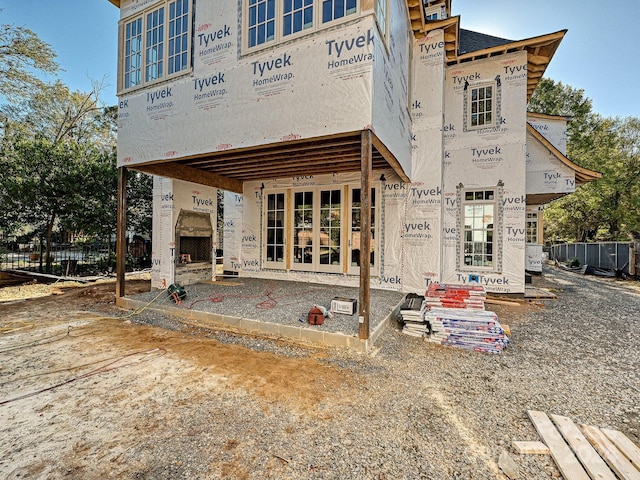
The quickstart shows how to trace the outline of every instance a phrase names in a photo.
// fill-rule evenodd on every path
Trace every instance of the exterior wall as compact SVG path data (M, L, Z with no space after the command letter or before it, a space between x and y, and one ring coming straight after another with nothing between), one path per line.
M412 156L411 185L405 186L405 203L401 212L402 222L398 231L403 240L401 263L403 284L408 291L423 291L429 281L439 281L442 257L441 245L443 234L441 218L442 210L443 137L447 135L443 130L442 120L444 115L444 36L442 30L438 30L415 42L412 67ZM395 187L387 193L390 197L400 189Z
M406 132L407 125L389 128L389 118L402 118L406 97L407 46L408 32L405 19L392 29L393 47L388 58L370 11L364 11L351 22L251 54L243 55L239 45L240 24L239 2L199 0L196 6L193 73L169 81L120 96L118 130L118 166L131 165L165 159L173 159L211 152L361 130L374 124L372 109L373 84L386 84L388 76L394 87L392 100L397 103L387 112L377 111L375 121L388 148L408 167L409 138ZM123 1L121 16L131 15L138 1ZM394 0L393 14L398 15L400 0ZM381 79L374 82L374 75L379 75Z
M527 58L525 52L519 52L492 59L483 60L446 68L446 79L444 129L444 154L443 191L444 201L443 230L445 234L442 256L442 280L447 283L462 283L477 282L486 286L488 291L508 293L524 293L525 235L526 116L526 72ZM461 265L460 201L459 184L466 188L481 187L496 187L502 183L503 187L498 189L493 261L497 263L497 271L489 271ZM501 80L496 92L499 105L498 124L495 128L475 130L465 130L463 122L465 107L465 81L471 85L496 79Z
M527 122L561 152L566 156L567 138L567 117L562 117L540 116L533 114L527 114Z
M525 247L525 198L529 185L526 172L544 172L542 156L533 145L528 149L526 126L526 52L520 52L446 68L443 31L434 31L421 40L413 40L407 21L393 22L388 46L383 43L370 10L350 23L249 55L240 55L238 2L197 1L194 74L120 97L118 165L124 166L213 152L372 128L380 140L390 149L412 180L405 185L391 169L373 172L379 192L379 260L372 287L421 293L431 280L455 283L479 282L492 292L519 293L524 291ZM245 182L243 195L225 194L224 268L248 276L357 286L359 276L283 270L267 270L262 267L262 198L267 191L308 186L360 184L360 173L308 176ZM215 230L215 189L173 180L154 179L154 241L152 287L163 288L175 279L175 225L180 208L195 209L204 198L213 198L212 221ZM496 272L461 266L460 184L467 188L497 188ZM470 130L464 127L465 97L463 84L487 81L499 78L500 123L494 128ZM391 16L407 19L406 3L392 0ZM562 145L561 125L549 121L546 131ZM137 1L123 1L122 16L126 16ZM537 128L545 129L540 120Z
M176 248L175 227L181 209L210 214L213 229L212 258L215 258L215 251L217 247L216 231L217 215L217 189L178 180L154 177L153 194L153 233L151 288L165 288L176 281ZM208 280L212 279L215 274L215 260L211 267Z
M411 139L410 135L411 121L409 113L409 80L410 50L412 39L412 33L409 29L408 21L401 20L408 18L405 0L390 0L390 19L392 19L387 46L379 36L376 37L373 70L372 120L373 130L378 137L394 154L407 174L411 172ZM378 28L374 29L378 36Z
M527 135L526 190L526 194L555 193L567 194L574 192L576 186L574 170L570 168L557 159L547 148L529 134Z

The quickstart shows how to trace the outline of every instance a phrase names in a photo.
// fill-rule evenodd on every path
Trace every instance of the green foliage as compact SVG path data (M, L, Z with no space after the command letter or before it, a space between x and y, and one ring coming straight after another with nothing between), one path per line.
M572 117L568 127L568 137L567 156L578 165L602 173L602 178L578 188L576 192L551 203L545 209L545 237L552 241L600 241L627 240L640 237L640 218L637 213L640 209L640 120L636 118L604 118L592 112L591 100L583 96L585 92L544 78L540 83L529 104L529 110L534 112Z
M56 54L49 44L44 42L33 32L26 28L2 23L0 27L0 94L11 101L16 101L23 98L28 98L31 94L44 86L43 82L34 74L34 70L54 75L60 68L55 60Z
M580 266L580 262L578 258L571 258L566 261L566 265L571 268L579 267Z

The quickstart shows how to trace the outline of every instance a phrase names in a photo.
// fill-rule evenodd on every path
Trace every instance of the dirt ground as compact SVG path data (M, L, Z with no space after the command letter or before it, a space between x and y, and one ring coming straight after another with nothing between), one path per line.
M558 292L559 300L490 306L512 326L512 343L505 355L483 355L435 345L402 334L397 326L384 331L384 344L376 354L364 355L337 349L316 348L192 327L154 317L152 311L134 315L115 307L115 282L32 284L0 288L0 478L73 479L248 479L423 478L431 480L506 479L497 462L513 441L538 439L525 411L532 409L570 416L584 423L621 429L637 443L640 424L637 342L640 294L626 285L553 271L544 281L548 291ZM515 456L523 480L537 480L561 476L549 456ZM127 279L127 295L149 291L149 279ZM142 320L145 314L155 322Z
M0 306L0 433L0 476L8 478L87 478L126 477L138 467L122 460L124 452L136 450L141 437L165 436L172 423L170 410L163 410L161 399L170 397L184 405L197 403L200 398L231 389L248 392L267 404L277 402L298 413L311 414L311 407L331 393L353 391L353 382L344 372L317 362L324 354L322 350L310 350L305 358L291 358L247 348L181 332L134 324L126 319L110 317L116 311L113 281L89 286L73 284L31 285L3 288ZM150 290L148 280L126 281L127 294Z

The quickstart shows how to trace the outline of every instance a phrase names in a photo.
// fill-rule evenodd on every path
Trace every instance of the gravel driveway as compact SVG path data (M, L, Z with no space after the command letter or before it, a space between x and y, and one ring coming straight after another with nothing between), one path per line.
M522 306L486 306L498 313L501 323L510 325L512 344L500 355L487 355L436 345L401 333L400 326L387 328L377 343L381 348L371 356L340 349L310 349L281 342L212 331L186 329L173 319L146 311L133 319L135 329L150 324L217 342L217 347L205 351L221 353L205 368L165 365L152 397L137 396L132 379L118 397L128 401L134 416L121 426L113 410L104 434L117 443L122 428L136 432L134 442L115 457L103 452L99 465L111 468L117 478L158 479L198 478L207 479L474 479L504 479L497 462L502 451L508 451L518 467L520 479L541 479L561 476L549 456L519 456L511 450L511 441L539 439L525 412L530 409L567 416L578 422L620 430L640 445L640 291L635 283L596 278L546 267L543 277L536 277L533 285L552 289L559 299L538 301ZM228 383L235 361L222 361L232 348L250 352L255 364L247 366L248 371L286 362L287 374L263 375L241 385ZM8 468L12 455L29 455L37 437L17 448L18 441L0 444L5 460L0 469L12 479L29 470ZM65 478L103 478L98 471L90 469L89 452L74 457L74 469L64 470ZM79 430L69 441L79 451L78 445L92 445L90 431ZM100 395L93 393L92 423L100 419ZM263 394L286 380L283 395ZM168 346L164 363L179 351ZM182 391L174 389L175 378L184 383ZM213 371L227 373L210 382Z
M501 322L511 325L512 343L502 355L486 355L437 346L402 334L399 328L388 328L378 342L381 347L375 356L358 355L341 350L330 350L323 362L345 369L355 382L348 395L341 398L330 395L313 408L314 414L293 415L284 405L273 404L263 409L234 397L207 400L182 420L184 430L197 427L211 438L235 438L229 456L236 459L238 470L225 476L250 478L475 479L503 478L496 461L504 449L511 453L524 480L560 476L549 456L517 456L511 449L511 441L539 439L525 412L531 409L567 416L578 422L619 429L637 444L640 436L640 293L631 284L571 273L550 266L533 284L553 290L559 299L539 301L520 307L495 306ZM172 471L155 471L149 478L166 478L202 475L202 438L195 438L181 446L187 459ZM230 336L225 339L254 349L271 350L282 355L297 355L296 348L249 338ZM176 444L157 445L168 457L175 456ZM209 416L210 411L224 412L223 416ZM223 473L209 478L225 478Z

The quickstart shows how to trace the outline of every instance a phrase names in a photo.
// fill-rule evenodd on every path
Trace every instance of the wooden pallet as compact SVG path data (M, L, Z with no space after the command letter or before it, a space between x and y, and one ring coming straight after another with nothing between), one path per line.
M621 432L609 429L600 429L596 427L582 424L578 427L570 418L552 414L550 419L546 413L538 411L527 411L528 415L535 427L540 437L549 449L551 455L563 476L567 480L640 480L640 449Z

